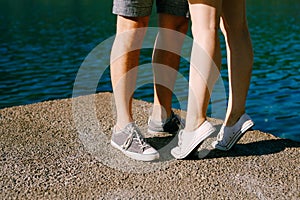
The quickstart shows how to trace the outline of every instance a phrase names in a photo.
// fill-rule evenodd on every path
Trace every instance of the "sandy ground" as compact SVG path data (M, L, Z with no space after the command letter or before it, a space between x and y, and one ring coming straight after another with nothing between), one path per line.
M71 99L50 101L29 105L0 109L0 199L273 199L300 199L300 164L299 151L300 143L285 139L278 138L255 129L246 133L235 147L229 152L222 152L210 149L210 142L215 138L210 138L194 155L185 160L174 160L168 151L176 144L176 137L157 135L146 135L148 141L160 151L161 159L155 162L142 162L131 160L110 146L111 129L114 124L114 113L112 96L109 92ZM146 129L148 114L151 107L150 103L134 100L134 106L135 120L142 130ZM211 119L217 128L220 128L221 121ZM176 112L184 117L184 113Z

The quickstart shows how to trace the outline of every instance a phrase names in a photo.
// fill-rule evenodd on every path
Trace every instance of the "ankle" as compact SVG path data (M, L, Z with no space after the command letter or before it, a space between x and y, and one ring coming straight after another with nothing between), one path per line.
M184 130L188 132L190 132L194 131L200 127L206 120L206 118L201 118L197 120L187 120L186 123Z
M246 111L241 111L243 112L238 112L232 113L229 115L230 116L226 118L224 122L225 126L229 126L229 127L234 125L240 118L245 112Z
M168 119L171 115L171 108L170 110L166 110L163 106L154 106L154 107L151 114L151 119L155 121L164 121Z
M116 126L115 124L116 131L119 131L124 129L128 124L133 123L135 122L132 120L125 120L127 121L123 120L121 121L117 121Z

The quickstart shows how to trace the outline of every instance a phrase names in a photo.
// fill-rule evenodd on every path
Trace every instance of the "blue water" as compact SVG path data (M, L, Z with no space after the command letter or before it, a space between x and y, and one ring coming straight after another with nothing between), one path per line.
M0 108L22 105L54 99L68 98L72 97L73 85L79 68L84 59L92 49L115 33L115 16L111 14L112 1L80 0L51 1L41 0L25 0L21 1L13 0L0 0ZM247 6L248 21L253 43L255 57L253 74L247 102L247 111L256 122L255 128L281 137L300 141L300 92L299 88L300 78L300 29L299 18L300 2L296 0L272 0L268 1L248 0ZM152 86L148 84L137 90L134 97L152 102L153 91ZM111 91L111 87L108 69L98 83L97 92L106 91ZM141 63L149 63L151 59L151 49L142 49ZM180 73L187 78L188 74L188 62L182 58ZM222 78L227 88L228 82L225 56L223 62ZM150 22L150 26L156 26L157 17L153 15ZM225 55L225 45L222 37L222 53ZM173 107L180 106L174 97Z

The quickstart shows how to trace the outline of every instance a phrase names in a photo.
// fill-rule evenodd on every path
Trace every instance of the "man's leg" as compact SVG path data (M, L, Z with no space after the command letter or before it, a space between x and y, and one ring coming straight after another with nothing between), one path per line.
M253 54L251 41L246 18L245 4L245 0L227 0L223 2L222 15L222 21L221 25L222 31L226 39L227 49L228 66L229 78L229 100L228 105L227 112L224 124L227 126L231 126L235 124L240 117L245 113L245 107L248 90L249 89L253 60Z
M127 17L117 16L117 35L112 49L111 58L111 78L115 101L116 108L117 112L117 123L116 121L117 128L121 129L125 127L128 123L133 121L131 108L132 100L132 96L135 89L136 84L137 68L139 61L140 50L143 40L145 33L145 29L137 29L140 28L147 27L148 25L149 17Z
M188 19L184 16L178 16L167 14L159 14L159 27L161 28L157 36L155 46L154 45L153 57L154 85L154 105L152 114L151 119L158 121L162 121L171 116L172 98L172 92L177 75L178 70L180 61L180 54L182 46L188 27ZM168 51L170 48L173 52Z
M144 161L151 161L159 158L159 153L152 147L143 140L142 134L137 125L133 121L131 108L132 102L132 96L134 92L136 83L137 71L141 45L146 31L145 28L148 24L149 17L130 17L132 18L118 16L117 27L117 35L111 53L111 77L115 100L115 103L117 111L117 122L112 131L111 144L114 147L119 150L127 156L134 159Z

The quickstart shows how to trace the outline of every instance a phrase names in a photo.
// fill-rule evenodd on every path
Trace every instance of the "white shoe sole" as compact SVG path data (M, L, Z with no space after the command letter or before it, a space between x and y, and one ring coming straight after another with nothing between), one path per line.
M159 159L159 154L158 152L151 154L141 154L127 151L122 148L117 144L111 140L111 145L122 152L123 153L127 156L133 159L141 161L151 161Z
M155 131L148 129L148 131L147 129L148 133L153 134L171 134L171 133L164 131Z

